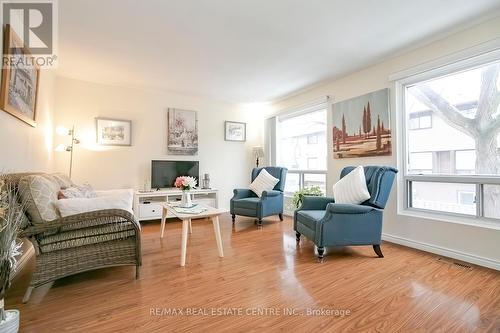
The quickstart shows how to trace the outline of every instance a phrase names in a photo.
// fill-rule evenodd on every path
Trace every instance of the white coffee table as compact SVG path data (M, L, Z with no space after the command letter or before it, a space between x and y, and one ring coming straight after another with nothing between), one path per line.
M185 267L186 259L188 228L190 233L192 233L192 220L196 219L209 218L212 220L219 256L219 257L223 257L223 247L219 223L219 215L227 212L227 210L215 208L200 204L196 206L196 208L201 207L206 208L206 210L198 214L184 213L180 213L173 208L173 204L169 203L164 203L162 206L162 214L160 238L163 238L165 225L167 214L169 212L176 217L182 220L182 229L181 252L181 256L180 265Z

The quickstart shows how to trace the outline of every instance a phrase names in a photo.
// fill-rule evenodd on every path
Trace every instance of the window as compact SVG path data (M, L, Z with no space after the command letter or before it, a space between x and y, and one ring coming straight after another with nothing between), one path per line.
M433 153L431 152L414 152L409 154L409 166L411 166L412 170L417 173L432 173L433 167Z
M461 150L455 152L455 172L458 174L475 174L476 155L475 150Z
M432 111L423 111L421 112L416 112L409 114L409 126L411 130L422 129L427 129L432 128Z
M327 140L326 135L327 123L327 118L326 103L311 109L303 110L277 117L277 128L276 133L277 141L277 165L288 167L288 173L285 186L285 194L290 195L302 188L308 186L319 186L325 192L326 187L327 151Z
M404 174L405 191L402 191L405 209L430 211L440 213L467 216L498 223L500 215L500 107L500 61L477 66L449 72L445 75L438 75L431 72L400 80L404 112L404 126L407 130L404 134L405 147L404 162L405 167Z
M475 191L463 191L459 190L458 193L458 201L460 205L469 205L471 206L475 204Z
M318 142L318 135L316 134L312 134L307 136L307 144L317 144Z

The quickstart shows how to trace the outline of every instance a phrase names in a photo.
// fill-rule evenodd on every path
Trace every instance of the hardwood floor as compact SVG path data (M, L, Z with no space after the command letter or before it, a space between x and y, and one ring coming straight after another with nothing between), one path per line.
M221 221L225 258L218 257L212 224L206 220L193 220L193 232L189 237L186 267L180 267L181 222L167 222L165 239L159 240L160 221L143 224L143 263L140 280L134 280L134 267L117 267L90 272L59 280L51 286L42 287L35 290L28 304L21 304L23 281L11 290L6 300L7 308L21 309L21 332L179 332L190 331L223 332L292 330L296 332L362 332L366 331L387 332L466 332L479 331L500 332L500 272L474 266L470 269L454 265L449 259L438 260L438 256L388 243L381 245L385 258L378 258L371 246L327 249L324 262L318 263L313 255L314 245L302 237L301 245L297 249L291 219L280 222L278 217L266 219L262 230L256 227L252 219L237 217L236 227L232 228L229 215L223 215Z

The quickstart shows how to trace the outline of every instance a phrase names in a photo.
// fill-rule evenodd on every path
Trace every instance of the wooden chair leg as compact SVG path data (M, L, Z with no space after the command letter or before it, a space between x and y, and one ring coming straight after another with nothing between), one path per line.
M280 221L283 221L283 214L281 213L280 212L279 217Z
M373 245L373 248L375 252L378 256L379 258L383 258L384 257L380 247L380 245Z
M235 214L232 214L232 222L234 225L235 221Z
M300 239L301 235L299 232L296 232L296 242L299 243L300 243Z
M135 278L138 279L140 278L140 265L136 265Z

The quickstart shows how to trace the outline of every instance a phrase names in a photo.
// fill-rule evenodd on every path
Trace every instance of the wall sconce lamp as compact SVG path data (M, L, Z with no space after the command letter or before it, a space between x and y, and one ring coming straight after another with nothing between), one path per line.
M61 126L56 128L56 132L58 135L65 136L69 136L71 137L71 141L70 145L60 144L56 146L55 150L59 152L64 152L62 151L70 152L69 178L71 178L72 174L73 155L74 147L75 145L80 143L80 139L79 141L75 136L75 128L73 124L72 129L68 129L66 128Z

